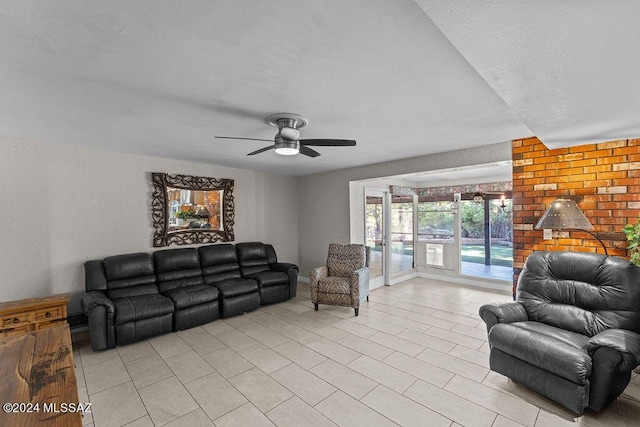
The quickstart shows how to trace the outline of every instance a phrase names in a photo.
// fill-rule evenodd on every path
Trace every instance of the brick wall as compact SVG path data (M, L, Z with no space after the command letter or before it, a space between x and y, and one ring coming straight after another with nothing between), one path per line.
M536 137L512 141L513 165L514 294L518 276L528 255L535 251L580 251L604 253L601 245L588 233L577 231L553 231L554 240L543 240L543 231L533 228L552 202L559 197L573 198L594 227L593 231L602 239L610 255L627 257L626 238L620 229L628 223L635 223L640 213L640 139L623 140L558 149L548 150Z

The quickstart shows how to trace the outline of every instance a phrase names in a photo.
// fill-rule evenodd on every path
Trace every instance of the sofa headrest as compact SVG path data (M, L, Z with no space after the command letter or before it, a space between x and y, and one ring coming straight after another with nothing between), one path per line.
M231 244L217 244L215 245L203 246L199 248L200 259L201 265L203 268L216 265L237 263L236 248Z
M154 275L154 268L152 256L148 253L133 253L131 254L118 255L108 257L103 260L105 275L108 282L113 281L129 279L140 277Z
M200 268L200 263L198 251L196 248L182 248L178 249L172 249L156 251L153 255L157 274L189 269Z

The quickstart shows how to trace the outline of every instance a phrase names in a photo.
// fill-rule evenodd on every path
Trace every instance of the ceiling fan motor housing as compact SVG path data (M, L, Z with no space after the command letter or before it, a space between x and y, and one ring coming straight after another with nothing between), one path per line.
M306 118L300 115L289 113L278 113L267 117L266 121L269 125L280 128L275 141L278 144L278 139L282 138L291 141L297 141L300 137L300 133L299 129L307 125L308 121Z

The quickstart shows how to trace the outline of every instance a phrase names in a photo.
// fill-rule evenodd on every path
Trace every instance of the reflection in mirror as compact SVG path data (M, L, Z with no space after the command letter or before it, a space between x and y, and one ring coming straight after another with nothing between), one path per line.
M185 229L202 229L223 230L223 225L221 221L222 213L222 201L224 197L224 190L193 190L167 187L168 200L169 220L169 232L177 231Z
M233 192L234 181L230 179L220 179L183 175L170 175L163 173L152 173L152 179L154 188L152 200L152 214L154 229L153 245L157 247L175 244L180 245L233 241L234 237L233 227L235 218Z

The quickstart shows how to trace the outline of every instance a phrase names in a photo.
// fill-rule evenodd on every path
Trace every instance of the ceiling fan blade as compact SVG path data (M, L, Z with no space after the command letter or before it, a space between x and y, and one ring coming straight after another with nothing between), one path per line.
M319 155L321 154L316 151L303 145L300 145L300 149L299 150L300 154L302 154L309 157L316 157L321 156Z
M301 145L312 146L355 146L357 141L353 140L333 139L301 139L299 141Z
M248 155L249 156L259 154L263 152L265 152L274 148L276 147L273 145L271 145L258 150L252 152L246 155Z
M217 136L216 136L214 136L214 138L223 139L227 139L246 140L251 140L260 141L273 142L273 140L265 139L250 138L238 137Z

